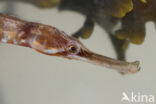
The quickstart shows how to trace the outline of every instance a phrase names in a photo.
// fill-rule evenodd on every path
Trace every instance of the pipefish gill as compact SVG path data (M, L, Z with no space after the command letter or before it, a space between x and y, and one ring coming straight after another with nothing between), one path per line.
M140 70L139 65L139 61L131 62L120 61L115 59L100 55L93 52L88 49L77 39L73 37L69 36L65 33L51 26L45 25L39 23L29 22L22 20L18 19L18 18L2 14L0 14L0 42L3 43L7 43L32 48L41 53L52 56L56 56L63 57L65 58L78 60L90 63L117 70L118 71L124 73L135 73L139 71Z

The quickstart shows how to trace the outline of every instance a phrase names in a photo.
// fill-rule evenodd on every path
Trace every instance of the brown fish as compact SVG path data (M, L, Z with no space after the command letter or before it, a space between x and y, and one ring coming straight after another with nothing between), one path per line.
M54 27L37 23L31 22L27 22L14 17L9 16L2 14L0 14L0 42L4 43L8 43L32 48L41 53L53 56L58 56L70 59L74 59L83 61L113 69L114 69L120 72L127 73L135 73L139 71L140 70L139 65L139 61L131 62L129 62L121 61L104 56L95 53L86 48L80 41L73 37L68 36L68 35L61 31L60 31Z

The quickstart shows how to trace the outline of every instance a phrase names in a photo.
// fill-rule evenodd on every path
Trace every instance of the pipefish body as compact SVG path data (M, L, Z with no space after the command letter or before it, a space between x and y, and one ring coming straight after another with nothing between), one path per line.
M120 61L115 59L100 55L93 52L88 49L77 39L68 35L52 26L44 25L39 23L29 22L19 19L18 18L2 14L0 14L0 42L3 43L7 43L32 48L41 53L52 56L56 56L83 61L98 65L117 70L117 71L125 73L135 73L139 71L140 70L139 65L139 61L131 62Z

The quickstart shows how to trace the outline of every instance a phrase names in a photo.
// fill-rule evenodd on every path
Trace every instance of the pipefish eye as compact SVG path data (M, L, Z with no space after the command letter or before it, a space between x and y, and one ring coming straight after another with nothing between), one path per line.
M79 48L76 44L72 44L68 46L68 52L74 54L78 53L80 49Z

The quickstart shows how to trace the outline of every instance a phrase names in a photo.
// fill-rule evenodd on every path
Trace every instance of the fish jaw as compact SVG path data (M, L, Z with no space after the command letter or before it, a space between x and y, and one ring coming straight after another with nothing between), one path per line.
M93 64L104 67L111 69L113 69L119 72L126 74L132 74L138 72L140 69L139 65L139 61L131 62L127 62L118 60L104 56L100 55L85 49L84 51L83 49L77 54L73 55L69 55L66 57L69 57L73 59L82 61Z

